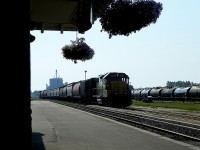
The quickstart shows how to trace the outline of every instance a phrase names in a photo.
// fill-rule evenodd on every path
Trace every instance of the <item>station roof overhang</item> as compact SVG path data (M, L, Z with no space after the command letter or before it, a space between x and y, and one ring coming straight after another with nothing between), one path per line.
M42 34L45 30L57 31L61 31L59 32L63 33L63 31L78 31L79 33L83 33L91 28L92 24L96 21L103 9L113 1L111 0L31 0L30 5L30 14L31 26L31 30L41 30Z

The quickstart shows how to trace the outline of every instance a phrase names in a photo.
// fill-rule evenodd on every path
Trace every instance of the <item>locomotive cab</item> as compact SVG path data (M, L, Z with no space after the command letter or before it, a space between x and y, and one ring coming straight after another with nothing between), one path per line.
M96 97L97 103L101 105L112 106L116 106L116 107L120 106L124 107L129 106L132 104L131 97L131 91L129 88L129 76L124 73L112 72L104 75L99 76L99 77L96 84Z

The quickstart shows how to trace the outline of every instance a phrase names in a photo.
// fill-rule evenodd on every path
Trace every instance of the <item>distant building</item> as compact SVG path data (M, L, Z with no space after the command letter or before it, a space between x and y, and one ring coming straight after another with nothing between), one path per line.
M49 81L50 85L48 85L50 86L46 85L46 89L48 90L53 89L60 87L64 85L63 83L63 79L59 77L57 77L57 69L56 72L56 76L53 78L49 79Z

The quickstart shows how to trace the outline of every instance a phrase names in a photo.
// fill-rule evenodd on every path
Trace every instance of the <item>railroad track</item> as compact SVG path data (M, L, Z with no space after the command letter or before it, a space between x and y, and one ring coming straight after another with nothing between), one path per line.
M195 128L200 129L200 114L198 113L193 113L185 111L176 110L168 109L158 108L160 109L145 108L131 107L127 107L127 112L132 111L132 113L139 114L143 116L153 117L154 118L168 120L168 122L174 123L178 123L180 125L185 125L190 127L194 127Z
M78 109L94 114L108 118L134 126L140 128L169 137L180 141L186 141L193 144L197 146L200 146L200 126L195 124L188 123L176 120L170 120L168 117L167 119L163 117L162 118L140 114L137 113L139 112L134 112L134 110L121 109L108 107L104 107L95 105L86 105L74 103L72 103L64 101L50 100L50 101L64 105Z
M198 122L199 126L200 124L200 114L198 113L190 113L187 111L176 110L170 109L170 112L168 108L168 110L160 108L161 109L157 108L159 109L146 109L142 107L135 107L129 106L131 107L128 107L125 109L132 110L144 113L149 113L157 115L167 116L175 118L177 117L180 118L193 120ZM171 111L172 110L174 111Z

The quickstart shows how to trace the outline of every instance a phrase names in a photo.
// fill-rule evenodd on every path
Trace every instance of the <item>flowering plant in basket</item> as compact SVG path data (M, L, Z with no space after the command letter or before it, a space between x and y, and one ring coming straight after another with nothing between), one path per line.
M158 19L163 8L161 3L158 2L158 3L153 0L115 0L109 5L104 9L100 16L100 20L99 20L102 26L102 30L100 31L104 31L108 32L110 38L114 35L123 35L127 36L133 32L139 31L140 29L149 25L152 23L156 23L157 19L157 17Z
M77 63L77 60L85 61L86 60L92 59L94 54L94 50L87 45L84 41L85 41L85 38L78 38L74 41L71 41L72 44L68 45L65 45L62 49L62 53L64 58L72 60L75 63Z

